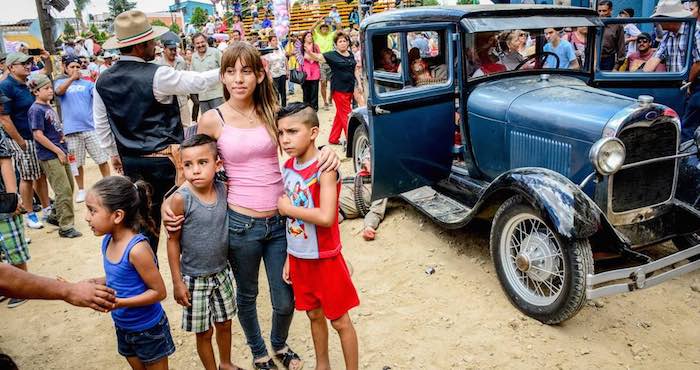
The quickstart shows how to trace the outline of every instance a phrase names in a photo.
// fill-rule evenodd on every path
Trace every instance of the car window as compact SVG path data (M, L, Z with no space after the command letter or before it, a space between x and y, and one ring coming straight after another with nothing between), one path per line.
M436 85L442 85L448 82L448 67L446 63L445 42L444 31L413 31L406 34L408 49L407 58L410 75L410 83L406 88Z
M382 34L374 35L372 39L372 54L375 90L380 94L402 89L404 86L401 65L401 33L390 33L388 34Z
M550 27L534 29L507 29L503 30L477 33L473 36L465 39L467 54L467 70L470 78L480 78L485 76L519 70L547 69L576 70L589 70L588 66L590 62L585 59L588 53L588 33L595 31L588 27Z
M600 58L597 65L598 70L605 72L615 72L636 73L649 72L662 73L666 72L675 73L685 72L688 67L688 52L696 53L692 49L691 25L687 22L669 22L655 23L648 21L642 22L615 24L607 24L604 30ZM690 60L692 64L694 54Z

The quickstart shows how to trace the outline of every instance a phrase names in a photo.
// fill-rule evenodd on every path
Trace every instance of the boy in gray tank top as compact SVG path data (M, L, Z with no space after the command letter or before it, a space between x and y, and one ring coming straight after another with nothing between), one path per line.
M171 207L175 215L184 216L184 222L180 230L171 234L167 242L168 260L173 281L173 289L176 302L183 306L182 328L187 331L196 333L197 350L205 369L217 369L211 341L214 327L219 345L220 369L238 368L231 364L231 320L235 314L234 295L231 270L228 264L228 241L227 192L225 183L215 180L215 173L221 162L217 154L216 140L206 135L198 134L184 141L180 149L180 154L186 181L171 198Z

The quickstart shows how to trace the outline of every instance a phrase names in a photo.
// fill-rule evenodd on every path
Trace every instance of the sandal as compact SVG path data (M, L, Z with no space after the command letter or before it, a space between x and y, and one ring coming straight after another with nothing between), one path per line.
M290 369L289 365L290 365L292 361L296 360L298 361L298 365L295 370L302 370L304 363L301 359L298 354L291 350L291 348L287 347L286 352L282 353L276 353L275 356L278 360L282 362L286 369Z
M279 368L277 366L271 358L268 361L264 362L253 362L254 369L267 370L275 370Z

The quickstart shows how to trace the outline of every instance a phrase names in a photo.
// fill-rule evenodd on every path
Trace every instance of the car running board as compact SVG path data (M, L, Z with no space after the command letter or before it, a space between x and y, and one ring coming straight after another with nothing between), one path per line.
M429 186L425 186L401 194L401 197L430 218L448 228L457 228L463 226L469 220L472 209L447 196L440 193Z

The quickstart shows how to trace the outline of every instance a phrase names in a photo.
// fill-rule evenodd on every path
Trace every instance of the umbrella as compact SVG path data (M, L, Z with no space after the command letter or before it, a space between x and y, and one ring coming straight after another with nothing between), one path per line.
M161 36L160 35L160 39L163 43L164 42L167 40L172 40L179 44L181 41L180 37L171 31L169 31L167 32Z

